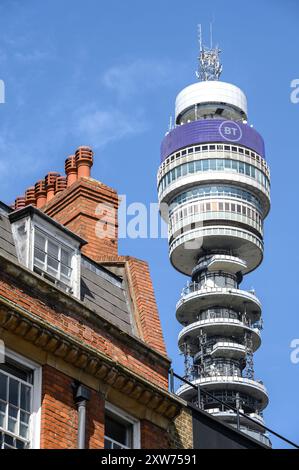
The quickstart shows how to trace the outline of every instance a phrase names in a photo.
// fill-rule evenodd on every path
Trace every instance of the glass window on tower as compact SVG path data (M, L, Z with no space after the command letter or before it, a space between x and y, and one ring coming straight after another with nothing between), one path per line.
M216 159L211 159L210 164L210 170L216 170Z

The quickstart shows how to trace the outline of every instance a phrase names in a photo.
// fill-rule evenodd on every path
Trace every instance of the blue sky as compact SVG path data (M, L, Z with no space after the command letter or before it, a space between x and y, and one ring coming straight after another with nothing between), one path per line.
M64 159L79 145L91 145L95 152L94 177L117 189L120 194L126 194L128 203L139 201L148 205L156 200L156 173L159 163L159 147L174 109L175 96L182 88L195 81L197 48L196 25L202 23L208 40L208 22L214 22L214 39L222 48L223 80L241 86L249 101L249 121L264 136L272 180L272 209L265 225L265 256L263 264L243 281L244 288L254 287L263 304L264 327L262 348L255 354L256 377L263 380L269 391L270 404L265 413L267 425L299 443L298 414L299 365L290 362L290 341L299 337L298 276L298 176L299 172L298 143L299 106L290 102L290 81L299 77L298 56L298 4L297 0L207 1L152 0L148 1L53 0L46 2L35 0L0 0L0 77L6 84L6 103L0 105L0 199L9 203L49 170L63 171ZM168 260L166 239L125 239L120 242L120 252L145 259L149 262L169 355L177 371L182 372L182 360L177 351L177 335L180 329L175 319L175 304L187 279L172 268Z

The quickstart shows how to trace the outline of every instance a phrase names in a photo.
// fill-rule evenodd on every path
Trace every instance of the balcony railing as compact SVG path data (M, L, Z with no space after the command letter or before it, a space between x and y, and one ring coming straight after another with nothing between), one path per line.
M263 433L256 431L252 429L247 426L242 426L241 424L240 429L240 431L242 431L255 439L261 442L265 445L270 447L271 445L271 443L268 433ZM238 427L234 424L232 424L233 427Z
M221 276L226 280L223 286L216 285L212 286L206 285L204 280L200 282L190 282L187 286L183 288L181 294L181 298L189 294L193 293L198 292L203 289L213 291L213 290L221 292L221 289L232 289L233 293L238 293L245 294L253 300L258 301L254 291L246 291L238 288L237 283L235 280L235 276L226 274ZM206 279L211 279L215 281L220 277L219 274L215 275L208 275Z
M204 342L203 347L204 354L210 354L216 349L220 347L221 348L232 348L241 347L239 348L245 347L245 340L230 339L227 337L223 336L211 336ZM193 357L196 358L196 355Z
M245 432L245 429L241 429L240 417L244 417L248 422L252 422L255 428L258 424L257 420L244 413L240 410L241 404L237 394L236 399L235 407L229 404L224 402L216 397L210 392L206 390L199 384L194 384L186 379L178 375L171 368L169 372L170 374L170 392L175 394L175 379L178 379L180 382L185 384L197 391L198 407L199 409L203 409L203 397L207 397L211 398L214 402L218 403L223 409L231 410L236 413L236 423L235 427L240 431ZM283 441L294 448L299 449L299 445L286 438L280 434L268 427L264 423L260 424L261 428L261 432L256 432L256 436L252 435L251 436L269 446L271 445L270 440L266 444L266 440L259 439L257 435L261 435L265 437L265 439L269 439L266 433L270 433L274 436Z
M191 381L203 378L214 377L220 376L219 377L227 376L230 377L242 377L241 367L236 364L229 364L224 361L218 364L212 364L208 366L202 371L201 366L193 365L189 373L185 375L185 378L190 381Z
M263 326L262 320L257 321L252 323L251 319L246 316L246 313L238 312L231 309L224 308L218 307L220 308L214 308L206 310L198 315L198 321L209 320L223 320L230 319L237 320L243 323L250 328L255 329L262 330Z

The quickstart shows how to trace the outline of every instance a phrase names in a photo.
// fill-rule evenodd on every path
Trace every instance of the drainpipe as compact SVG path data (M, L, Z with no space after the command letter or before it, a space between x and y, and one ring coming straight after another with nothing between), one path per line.
M87 403L90 399L91 394L89 389L83 385L79 383L73 383L74 393L74 399L78 409L78 423L77 446L78 449L85 449L86 435L86 407Z

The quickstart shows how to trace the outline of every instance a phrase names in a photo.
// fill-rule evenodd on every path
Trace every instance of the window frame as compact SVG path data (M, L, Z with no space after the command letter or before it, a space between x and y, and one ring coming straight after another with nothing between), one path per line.
M76 298L80 298L80 282L81 270L80 266L81 260L80 250L70 243L66 237L62 237L54 227L51 231L49 224L45 223L45 225L35 220L32 224L31 228L30 243L29 249L30 253L29 258L29 268L50 282L52 281L47 278L47 275L54 280L52 284L61 289L62 289L69 294L75 296ZM40 232L42 236L58 245L62 248L69 252L71 262L70 260L71 275L69 285L65 283L61 277L57 278L47 271L37 267L45 276L35 271L34 256L36 231Z
M60 283L54 280L59 278L55 277L52 272L52 277L49 275L48 279L41 274L48 272L40 268L36 270L36 275L42 278L46 282L50 283L56 288L68 294L80 299L81 275L81 247L86 241L60 224L56 222L40 211L32 206L28 206L19 211L11 212L11 226L13 238L15 243L16 251L19 263L34 273L33 264L34 266L34 232L36 227L50 239L66 248L71 253L71 266L72 270L71 285L71 289L68 289L62 279Z
M63 242L58 239L40 228L39 226L35 225L33 233L33 247L32 268L34 272L36 267L43 273L59 283L61 283L71 290L73 290L72 284L73 278L73 257L75 254L74 249L70 247L63 241ZM45 254L45 260L43 264L45 265L45 269L39 266L35 262L35 249L36 249ZM57 277L48 270L49 264L49 258L54 258L58 265L57 273L58 275ZM58 259L49 253L49 242L57 246L58 250ZM62 250L66 251L70 258L70 265L68 266L63 263L61 259L61 254ZM61 266L65 266L70 269L70 274L69 278L65 277L69 281L64 280L61 271ZM36 242L36 235L38 234L45 239L45 248L41 249Z
M33 361L6 347L5 350L5 357L11 359L18 364L32 370L33 377L32 392L32 409L29 422L29 449L40 449L41 418L41 402L42 380L42 366ZM17 439L19 437L13 433L8 432L8 434L14 435ZM7 433L7 431L1 428L0 427L1 432Z
M132 425L132 449L140 449L141 442L140 431L140 421L127 413L127 412L108 402L106 402L105 405L105 413L107 409L107 411L116 416L116 419L119 418L124 421L125 421L129 424ZM105 436L105 425L104 427L104 438Z

